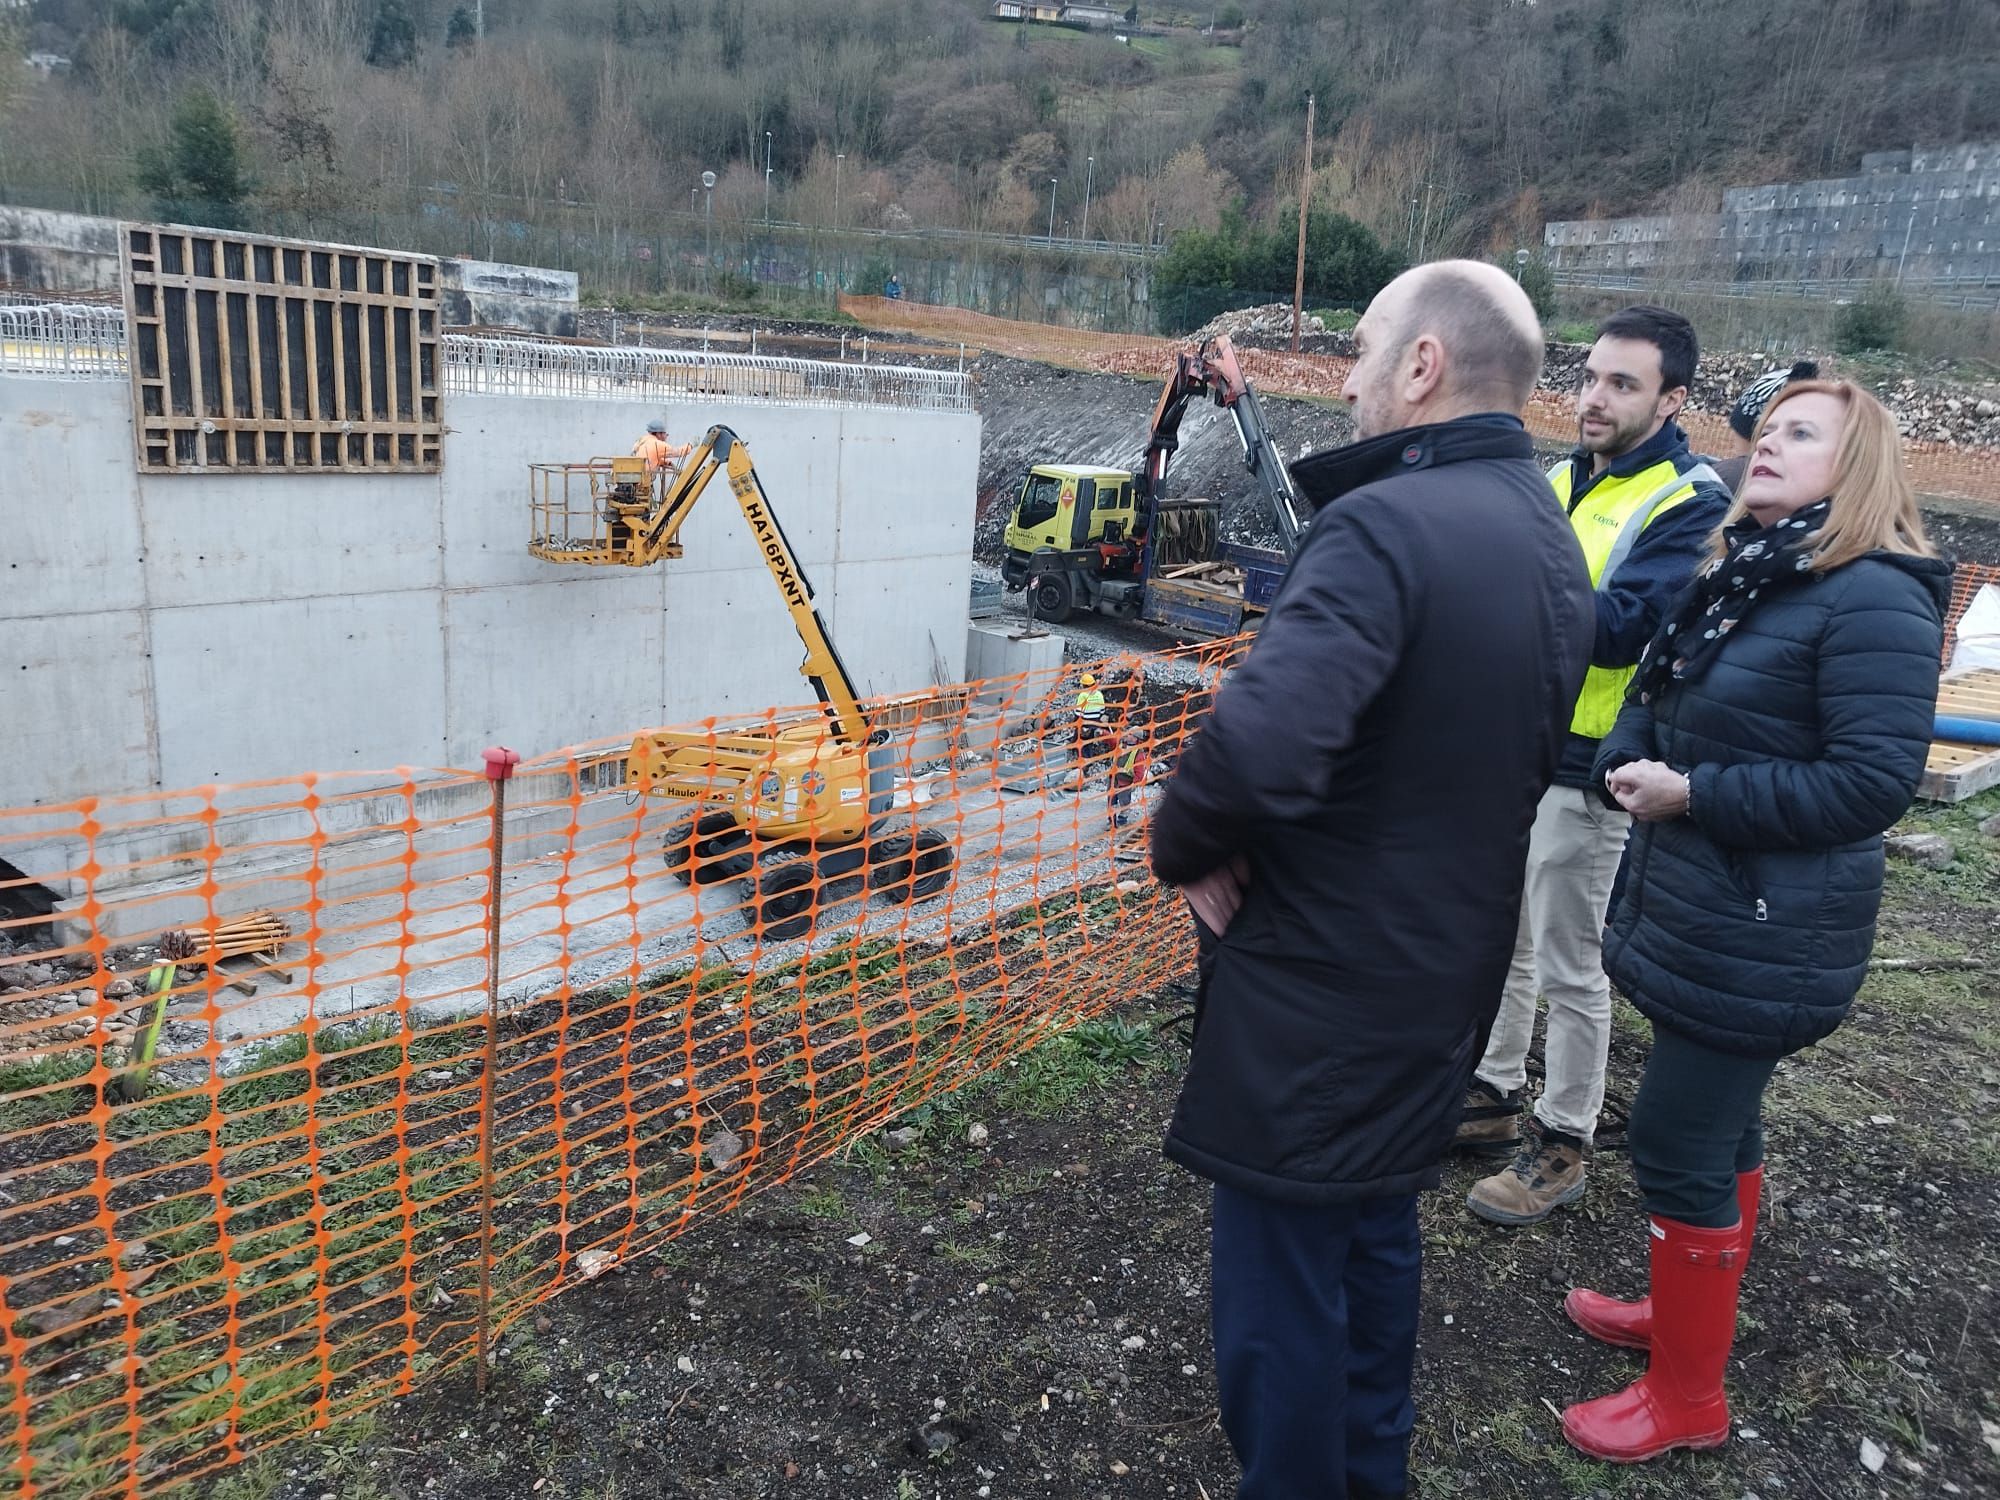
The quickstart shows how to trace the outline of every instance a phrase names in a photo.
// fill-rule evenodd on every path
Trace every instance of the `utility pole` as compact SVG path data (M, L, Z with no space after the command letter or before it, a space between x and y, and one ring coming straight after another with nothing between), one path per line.
M1082 220L1079 238L1088 240L1088 218L1090 207L1092 185L1094 181L1094 155L1087 158L1087 170L1086 193L1082 214Z
M1053 245L1054 233L1056 193L1058 178L1052 175L1051 180L1051 197L1049 219L1048 237L1049 243Z
M1914 227L1914 223L1917 211L1914 205L1910 214L1905 237L1899 259L1895 285L1899 289L1903 280L1904 270L1909 246Z
M475 0L474 12L475 34L478 39L483 40L484 36L484 0Z
M770 200L772 173L772 131L766 131L767 149L766 167L764 175L764 215L767 227L770 223Z
M1315 96L1309 92L1305 145L1304 170L1302 178L1299 209L1292 331L1290 347L1293 353L1300 352L1303 291L1309 201L1313 169L1313 142L1316 107Z
M1422 222L1419 234L1417 252L1417 261L1422 262L1427 248L1433 183L1426 181Z

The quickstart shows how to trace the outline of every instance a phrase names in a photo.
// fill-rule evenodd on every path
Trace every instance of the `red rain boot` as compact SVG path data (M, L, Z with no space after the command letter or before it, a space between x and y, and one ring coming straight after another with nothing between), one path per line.
M1578 1287L1567 1294L1563 1308L1574 1323L1591 1337L1615 1346L1645 1349L1651 1347L1652 1308L1650 1296L1628 1301ZM1747 1267L1758 1213L1764 1169L1761 1165L1737 1177L1741 1261Z
M1734 1336L1742 1263L1738 1226L1711 1230L1655 1217L1651 1222L1651 1280L1655 1318L1648 1372L1616 1394L1571 1406L1563 1414L1563 1435L1574 1447L1593 1457L1617 1463L1642 1462L1677 1448L1710 1449L1726 1442L1731 1424L1722 1382Z

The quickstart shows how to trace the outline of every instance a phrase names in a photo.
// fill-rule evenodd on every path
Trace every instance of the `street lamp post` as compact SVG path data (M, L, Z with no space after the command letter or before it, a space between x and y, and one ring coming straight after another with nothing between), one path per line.
M770 221L770 199L772 172L772 132L766 131L767 151L765 174L764 215L768 227Z
M1056 193L1058 177L1052 176L1050 180L1051 184L1051 195L1048 234L1048 239L1052 246L1054 235L1055 207Z
M1094 182L1094 155L1087 158L1086 194L1083 206L1079 238L1088 240L1088 219L1090 207L1092 187Z
M704 203L705 235L705 267L711 280L713 279L712 254L712 191L717 181L716 174L711 170L706 170L702 173L701 182L705 194Z
M839 229L841 221L839 207L840 201L840 185L842 165L844 161L844 153L836 153L836 187L834 207L835 228Z

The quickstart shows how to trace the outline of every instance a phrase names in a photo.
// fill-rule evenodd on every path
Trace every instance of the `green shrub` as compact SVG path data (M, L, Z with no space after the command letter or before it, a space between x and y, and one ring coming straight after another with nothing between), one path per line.
M1891 288L1883 287L1871 291L1861 299L1842 306L1835 317L1833 335L1836 351L1850 355L1897 348L1907 315L1907 307L1902 297Z

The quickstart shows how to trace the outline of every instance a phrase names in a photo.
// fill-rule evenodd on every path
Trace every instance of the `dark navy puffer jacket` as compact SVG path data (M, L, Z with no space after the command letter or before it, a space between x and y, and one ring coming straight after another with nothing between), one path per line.
M1795 585L1750 610L1700 676L1623 710L1594 766L1594 784L1603 795L1605 773L1631 760L1654 759L1690 775L1690 814L1671 821L1635 824L1626 888L1605 941L1606 968L1617 985L1652 1021L1722 1051L1762 1057L1787 1056L1835 1030L1865 978L1883 883L1882 835L1912 802L1932 734L1949 566L1939 560L1875 553Z

